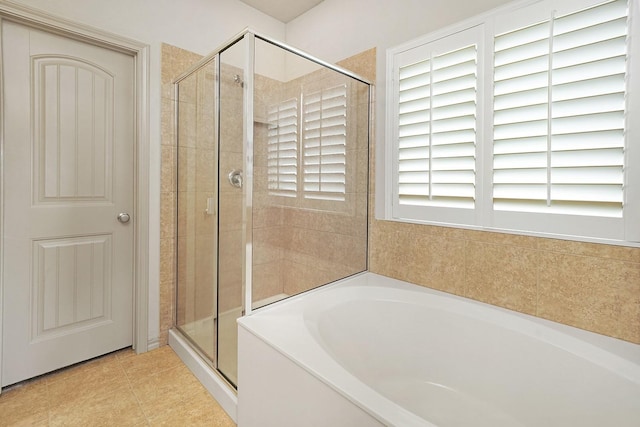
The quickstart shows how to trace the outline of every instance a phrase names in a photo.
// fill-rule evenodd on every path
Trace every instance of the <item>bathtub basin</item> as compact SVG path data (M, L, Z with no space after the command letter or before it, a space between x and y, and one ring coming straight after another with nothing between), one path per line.
M529 426L564 427L640 426L640 346L369 273L365 273L266 308L239 320L240 345L238 403L239 427L266 426L474 426L484 427Z

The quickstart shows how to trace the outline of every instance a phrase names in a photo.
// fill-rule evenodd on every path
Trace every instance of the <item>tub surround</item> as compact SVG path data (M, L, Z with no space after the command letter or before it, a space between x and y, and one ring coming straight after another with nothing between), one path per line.
M458 229L373 220L370 236L370 271L469 298L632 342L640 344L640 249L616 246Z

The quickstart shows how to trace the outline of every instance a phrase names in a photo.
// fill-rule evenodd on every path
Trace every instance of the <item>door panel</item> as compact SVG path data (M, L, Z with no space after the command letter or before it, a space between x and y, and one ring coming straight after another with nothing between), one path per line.
M33 58L34 86L34 125L35 147L34 178L36 203L67 201L111 201L111 189L109 185L112 181L109 153L113 151L113 121L114 77L92 64L64 57L47 56Z
M13 23L2 23L2 36L4 92L4 216L2 385L7 385L131 345L133 332L133 221L121 224L117 219L119 212L134 213L134 58L128 55Z

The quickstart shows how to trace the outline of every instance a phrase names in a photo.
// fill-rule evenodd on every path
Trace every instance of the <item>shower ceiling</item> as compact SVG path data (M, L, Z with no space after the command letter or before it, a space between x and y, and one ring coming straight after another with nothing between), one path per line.
M282 22L286 23L301 15L314 7L324 0L240 0L243 2L264 13L277 19Z

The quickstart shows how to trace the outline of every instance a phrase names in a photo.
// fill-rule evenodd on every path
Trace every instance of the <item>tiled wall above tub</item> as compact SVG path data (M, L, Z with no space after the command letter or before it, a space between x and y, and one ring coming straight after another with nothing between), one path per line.
M370 271L451 293L640 344L640 249L506 234L373 220L370 235Z

